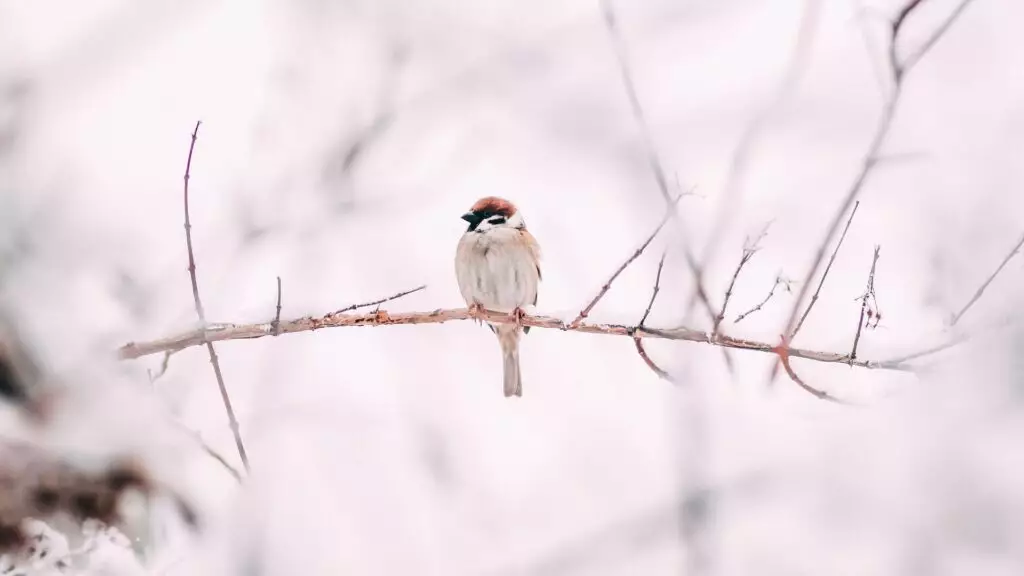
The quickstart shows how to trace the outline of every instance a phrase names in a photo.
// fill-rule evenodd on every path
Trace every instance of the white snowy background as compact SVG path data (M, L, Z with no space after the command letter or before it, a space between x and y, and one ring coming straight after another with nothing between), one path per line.
M733 375L719 350L701 344L650 342L647 349L680 383L663 382L642 363L629 339L534 329L523 343L524 397L502 398L498 346L488 331L468 321L412 327L347 328L220 344L217 348L253 468L243 488L186 438L166 445L167 420L179 419L237 465L237 455L206 353L199 347L177 353L153 388L146 379L161 357L116 363L112 352L122 343L170 335L196 326L184 247L181 185L191 129L202 119L192 167L192 219L200 287L210 321L266 321L273 317L276 275L283 279L283 316L319 314L426 283L428 289L387 305L390 311L460 307L452 261L465 209L482 195L502 195L517 203L544 251L539 311L572 317L655 226L664 211L598 1L197 0L0 0L0 252L6 262L0 294L51 365L87 392L97 384L78 369L105 373L135 395L91 399L121 441L162 437L169 465L201 499L207 527L198 538L174 528L147 543L150 574L423 574L1010 575L1024 571L1024 330L990 325L1020 315L1024 259L1017 256L955 329L945 327L1024 232L1024 43L1018 38L1024 7L1018 0L975 0L908 77L890 137L826 285L796 344L845 354L851 346L874 245L882 245L875 281L882 324L862 336L859 356L881 360L967 333L979 336L914 375L793 361L804 380L856 404L853 408L819 401L783 377L767 387L771 355L732 351ZM704 315L685 312L692 286L682 258L681 238L701 254L721 209L731 215L705 276L718 306L747 237L772 224L734 290L729 319L760 301L779 272L800 280L865 154L888 89L884 56L887 25L900 2L737 0L615 1L622 39L658 153L678 190L695 190L679 203L686 234L671 228L619 279L591 316L598 321L636 322L646 307L660 252L671 248L651 325L709 327ZM776 95L790 67L802 19L813 18L799 75L771 112L750 154L738 201L722 204L731 161L744 130ZM774 342L783 330L794 296L784 293L726 333ZM955 7L954 0L931 0L907 27L905 55Z

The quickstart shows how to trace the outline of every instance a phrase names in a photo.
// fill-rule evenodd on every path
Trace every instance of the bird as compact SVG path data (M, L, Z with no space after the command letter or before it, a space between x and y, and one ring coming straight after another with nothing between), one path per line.
M515 321L511 323L487 323L497 336L503 356L503 388L505 397L522 396L522 386L519 356L519 345L521 334L528 333L529 327L522 327L523 307L537 304L538 286L542 278L540 263L541 252L538 242L527 229L523 216L514 204L503 198L489 196L478 199L461 218L469 224L458 243L455 260L456 277L461 294L473 315L484 309L508 313Z

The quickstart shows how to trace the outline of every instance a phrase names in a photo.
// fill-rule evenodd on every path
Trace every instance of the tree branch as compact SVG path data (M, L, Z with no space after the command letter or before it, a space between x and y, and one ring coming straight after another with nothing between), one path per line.
M670 217L675 214L675 206L682 197L682 194L669 202L665 215L654 230L638 249L617 268L605 283L594 298L582 309L574 320L569 325L573 327L578 326L586 319L591 311L610 289L612 284L623 271L634 261L639 258L667 223Z
M501 324L517 322L507 312L481 310L475 317L465 308L453 309L437 309L432 311L392 313L382 310L361 314L342 314L330 313L321 317L308 317L280 321L280 334L286 334L319 330L324 328L435 324L479 318L490 323ZM753 351L775 354L776 345L683 327L664 329L600 323L581 323L574 327L556 317L543 315L523 315L521 325L536 328L634 338L650 338L703 343L722 348ZM120 359L131 359L167 351L176 351L210 342L252 339L273 336L271 322L250 324L211 324L203 328L152 341L127 343L118 350ZM791 357L826 363L849 363L847 354L790 348L788 353ZM855 360L851 365L864 368L913 372L914 367L906 362L891 361Z
M206 320L199 292L191 231L189 208L189 190L190 170L193 153L201 121L197 121L191 139L184 177L183 195L184 199L184 225L189 265L188 269L190 276L195 307L198 318L201 325L200 333L202 337L202 342L206 345L222 399L240 458L245 470L249 473L249 463L245 448L240 434L239 427L223 377L217 354L211 341L206 338Z

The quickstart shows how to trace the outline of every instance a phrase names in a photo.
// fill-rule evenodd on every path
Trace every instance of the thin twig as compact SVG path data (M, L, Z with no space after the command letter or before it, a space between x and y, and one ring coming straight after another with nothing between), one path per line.
M208 455L220 464L230 474L241 484L243 478L240 472L229 463L226 458L210 446L197 431L191 429L182 422L175 418L171 418L171 421L184 432L193 437L199 447Z
M771 299L774 295L777 288L780 284L785 286L787 292L791 292L790 281L784 278L780 275L777 275L771 289L765 298L752 308L738 315L734 322L734 323L738 323L750 315L761 310Z
M282 307L282 284L280 276L276 276L277 293L275 317L272 325L275 336L279 334L279 329Z
M743 248L741 258L732 276L724 297L722 306L714 321L713 332L718 333L721 323L725 318L727 307L732 295L734 287L739 275L744 267L760 248L759 243L767 234L772 221L769 221L757 237L752 241L748 238Z
M979 300L988 287L1001 272L1007 264L1020 250L1024 244L1024 235L1013 248L1004 258L995 270L982 284L976 291L972 298L966 303L958 313L954 315L951 321L951 325L955 326L963 315Z
M154 373L150 370L147 369L147 372L150 384L154 384L157 380L165 374L169 366L169 361L173 352L169 352L165 352L158 372Z
M779 362L783 367L789 377L801 388L819 399L839 403L846 403L824 391L809 385L802 380L791 367L790 358L794 356L793 349L788 346L788 342L783 334L780 345L771 350L778 356Z
M637 352L648 367L661 379L674 383L675 381L668 372L659 367L650 357L647 352L641 338L634 337L633 339Z
M672 207L679 198L673 199L669 188L665 170L657 153L643 107L638 96L626 51L625 43L618 30L616 15L610 0L601 0L601 6L607 30L612 41L615 55L619 65L622 80L633 116L637 124L643 141L645 154L662 198L669 210L679 232L682 236L684 258L695 283L695 296L702 304L708 316L713 322L715 311L704 286L702 266L690 248L687 228Z
M670 202L665 214L657 226L640 247L639 247L618 267L601 288L595 297L582 309L574 320L570 323L570 327L577 327L585 320L593 309L609 290L612 284L623 271L634 261L639 258L660 232L675 212L676 203L683 197L680 195Z
M667 253L667 251L663 251L658 266L654 286L650 300L638 324L638 327L643 328L650 313L657 297L660 291L660 284L663 268Z
M854 205L842 234L829 259L828 263L813 295L807 307L792 331L788 333L787 339L791 341L799 331L818 299L822 288L844 240L859 206L859 200ZM807 282L805 282L800 294L797 298L797 304L798 304L807 288ZM794 316L797 308L794 308Z
M400 292L371 302L362 303L350 305L334 312L333 314L340 314L359 309L374 306L378 306L381 304L398 299L416 292L426 289L427 285L420 285L418 287Z
M340 314L330 313L321 317L305 317L281 321L280 334L286 334L340 327L438 324L446 322L478 319L494 324L512 323L518 321L506 312L483 310L474 315L466 308L411 312L391 313L384 310L359 314ZM662 329L618 324L582 323L573 328L558 317L541 315L524 315L520 321L523 326L564 331L615 336L651 338L702 343L730 349L775 353L776 345L683 327ZM254 324L212 324L203 329L198 329L153 341L128 343L117 350L120 359L131 359L167 351L176 351L210 342L252 339L273 336L270 322ZM848 363L847 354L790 348L787 353L792 357L827 363ZM852 365L862 368L913 371L914 367L904 362L857 360Z
M200 331L207 349L230 425L241 461L246 471L249 472L249 463L245 448L240 434L239 427L223 377L218 358L212 342L206 336L206 328L207 324L204 311L199 292L191 232L191 228L189 208L189 188L190 170L193 153L201 121L197 121L191 139L184 177L183 195L184 199L184 225L189 264L188 269L190 276L195 307L201 327Z
M664 263L666 257L667 251L663 251L657 270L656 277L651 297L642 317L636 329L643 329L646 321L660 292L660 284ZM669 381L675 383L675 380L671 377L669 373L661 368L650 358L640 337L634 336L633 340L638 353L647 366L661 378Z
M858 325L851 352L849 356L851 361L856 360L857 349L864 324L864 318L867 311L867 302L874 294L874 281L877 263L880 253L880 246L876 246L874 252L873 259L865 291L861 298L861 307Z

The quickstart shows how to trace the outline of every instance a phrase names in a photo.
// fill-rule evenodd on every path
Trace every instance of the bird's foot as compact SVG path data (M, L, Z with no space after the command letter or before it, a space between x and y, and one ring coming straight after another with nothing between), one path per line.
M482 323L482 318L484 309L482 305L476 302L474 302L468 306L468 312L469 316L475 320L478 325Z
M509 317L514 323L518 330L523 328L522 321L526 314L522 308L517 307L509 313Z

